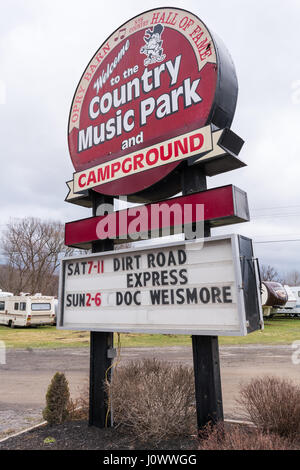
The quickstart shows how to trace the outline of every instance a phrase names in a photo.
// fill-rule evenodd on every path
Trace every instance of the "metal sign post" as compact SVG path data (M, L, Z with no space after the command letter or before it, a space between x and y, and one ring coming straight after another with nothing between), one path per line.
M218 340L218 336L206 336L192 335L193 363L194 367L195 387L196 409L198 430L210 422L217 422L223 420L223 408L220 369ZM203 190L207 189L206 177L201 168L194 168L187 165L182 174L182 191L183 195L191 194ZM209 237L211 233L209 222L204 222L204 237Z
M89 415L89 425L101 428L105 427L107 411L107 395L105 389L106 370L107 372L107 379L110 381L112 361L108 353L109 349L113 348L113 332L108 332L90 331L90 374ZM99 240L92 243L92 252L95 253L112 250L114 245L113 240L108 239L104 240ZM112 198L106 197L94 192L92 195L93 211L93 216L97 216L97 209L101 204L112 203Z

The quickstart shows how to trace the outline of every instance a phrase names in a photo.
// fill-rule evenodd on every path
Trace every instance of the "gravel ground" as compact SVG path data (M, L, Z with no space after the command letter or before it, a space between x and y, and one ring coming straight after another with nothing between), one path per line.
M29 428L43 421L42 416L42 410L38 408L39 409L35 409L17 410L13 409L0 411L0 439L5 437L10 434L15 433L24 429L25 428Z

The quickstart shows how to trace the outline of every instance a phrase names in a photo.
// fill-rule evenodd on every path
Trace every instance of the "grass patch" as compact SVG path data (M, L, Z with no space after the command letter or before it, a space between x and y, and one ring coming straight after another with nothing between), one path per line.
M12 329L5 326L0 326L0 340L4 341L7 348L18 348L22 349L31 348L51 348L82 347L89 346L89 340L90 336L89 332L64 330L57 330L56 327L48 326L43 326L36 328L18 328ZM294 341L300 339L300 319L291 319L283 317L276 317L265 322L265 327L264 331L258 331L250 334L245 337L219 337L219 345L267 344L290 344ZM185 346L191 345L191 337L184 335L165 335L143 334L121 334L121 341L122 347L150 347Z
M292 319L278 316L268 320L265 320L265 326L263 331L256 331L244 337L220 337L220 345L232 345L255 344L289 344L296 340L300 340L300 319Z
M12 329L5 326L0 326L0 340L4 341L7 348L25 349L30 348L47 348L78 347L89 346L89 332L73 331L69 331L57 330L56 327L50 326L42 326L35 328L16 328Z

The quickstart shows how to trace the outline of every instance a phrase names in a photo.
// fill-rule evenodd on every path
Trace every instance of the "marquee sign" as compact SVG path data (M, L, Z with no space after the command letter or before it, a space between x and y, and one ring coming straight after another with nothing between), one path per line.
M234 116L238 90L235 68L228 52L221 41L213 35L197 16L183 9L164 7L147 11L124 23L105 40L87 65L76 88L69 115L68 130L69 151L75 171L71 180L67 182L69 189L66 201L94 209L92 218L66 223L65 245L83 248L92 248L93 254L61 259L57 328L91 331L89 424L103 427L108 423L107 394L103 387L112 366L113 332L180 334L192 335L197 416L198 427L223 419L218 343L218 335L242 336L263 328L258 269L251 240L240 235L201 238L202 234L210 235L210 228L250 220L246 193L232 186L207 190L206 177L246 166L238 157L244 142L230 128ZM104 251L121 242L162 236L171 233L184 232L185 241L159 246L153 244L139 249ZM122 195L130 202L147 203L115 212L111 201ZM183 195L172 198L181 191Z
M101 331L164 333L206 335L245 335L249 332L261 327L259 309L259 291L254 272L255 267L251 259L243 263L244 248L252 250L251 240L235 235L223 237L213 237L205 239L171 244L148 249L115 251L78 257L64 258L61 266L58 328ZM253 282L251 299L245 296L249 282Z
M217 129L229 128L233 119L237 96L237 82L233 64L227 51L212 35L200 19L189 12L175 8L159 8L141 14L124 24L109 37L98 50L86 68L76 89L69 116L68 135L69 149L75 172L71 190L76 194L91 188L105 195L139 195L141 199L147 190L164 178L167 183L169 197L180 190L176 170L183 161L192 157L196 160L209 153L212 159L217 143L212 134L211 124ZM230 169L244 165L238 159Z
M106 214L65 223L65 245L81 249L91 249L93 241L109 239L113 240L117 243L121 243L152 238L175 233L184 233L187 239L192 239L203 236L203 223L206 222L211 228L249 221L249 211L246 193L235 186L230 185L184 196L175 197L161 202L144 205L140 205L118 211L112 211ZM201 230L195 231L195 224L201 224Z

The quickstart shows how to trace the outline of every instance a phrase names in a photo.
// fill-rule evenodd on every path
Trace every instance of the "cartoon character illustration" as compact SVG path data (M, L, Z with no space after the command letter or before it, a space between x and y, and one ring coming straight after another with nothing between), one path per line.
M140 49L140 53L148 56L144 61L144 65L146 66L153 63L160 62L164 60L166 56L163 52L162 43L163 45L163 40L161 39L161 35L164 29L164 28L161 24L157 24L151 29L153 30L147 29L144 37L145 45Z

